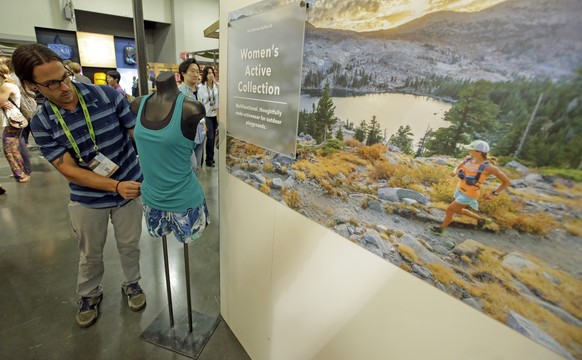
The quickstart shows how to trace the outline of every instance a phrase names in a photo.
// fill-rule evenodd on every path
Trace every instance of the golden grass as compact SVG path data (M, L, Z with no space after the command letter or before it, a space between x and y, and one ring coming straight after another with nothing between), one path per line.
M306 174L302 171L299 170L295 171L295 177L297 181L303 181L307 179Z
M375 166L370 169L370 177L375 180L386 180L390 178L394 173L394 166L387 161L383 160L385 161L378 161L376 162Z
M533 322L540 328L549 334L562 345L572 351L572 344L582 344L582 333L579 328L564 321L538 304L529 301L516 293L511 293L507 292L504 286L497 283L491 283L486 285L479 296L483 301L483 311L500 322L505 323L510 309Z
M298 192L291 190L283 188L281 191L281 195L286 204L290 207L294 209L299 209L301 206L301 198Z
M260 191L265 194L268 195L270 194L270 190L271 190L269 186L270 185L264 184L262 184L259 188Z
M414 273L413 272L412 266L409 263L403 262L402 262L400 266L400 268L410 273Z
M396 247L401 256L405 258L407 260L414 263L418 263L419 260L413 249L404 245L400 244Z
M479 275L488 274L487 278L496 280L483 282L478 291L478 297L483 300L484 311L494 318L505 323L510 308L538 325L541 328L546 331L564 346L576 342L582 345L582 333L578 328L567 323L537 304L526 300L517 291L512 281L513 277L524 284L540 293L548 301L553 302L578 318L582 318L582 310L579 305L582 300L580 296L582 292L582 282L554 269L531 256L527 256L531 261L541 266L534 270L517 271L504 269L501 265L505 253L490 247L485 246L476 259L472 260L472 268L470 272L473 277ZM556 286L543 276L543 272L549 273L560 279L562 285Z
M532 201L541 201L560 204L563 204L572 209L582 210L582 203L579 199L575 198L569 198L565 196L549 195L543 195L528 193L521 192L520 197L525 201L529 200Z
M449 178L433 185L429 192L430 198L432 202L436 202L447 203L447 205L454 201L454 194L456 183Z
M308 177L319 180L337 176L340 172L346 175L355 171L358 165L362 165L362 161L352 154L340 152L336 152L326 157L318 158L318 163L313 163L305 159L298 161L293 165L293 169L305 172Z
M272 173L274 170L274 165L270 162L265 162L264 166L263 167L263 171L265 172Z
M551 215L544 213L536 213L530 214L519 212L513 213L506 209L502 209L490 214L495 220L495 222L501 230L505 230L514 229L526 233L543 236L547 234L552 229L557 227L558 225Z
M261 155L265 153L265 150L255 145L246 143L244 146L244 149L247 154L252 155L257 155L261 154Z
M536 258L526 255L531 261L539 265L537 269L520 271L504 269L501 264L506 253L488 246L482 245L482 249L475 258L461 256L466 268L475 283L469 283L453 270L439 264L421 264L428 268L439 282L447 286L454 285L464 289L481 300L484 312L499 321L505 324L510 309L530 320L571 351L575 351L572 344L582 344L582 333L579 328L561 319L535 302L529 301L520 294L513 283L514 276L520 282L533 289L547 301L554 303L574 316L582 319L582 309L579 304L582 303L582 281L574 278L545 264ZM406 271L412 272L412 263L418 263L418 258L412 249L402 245L398 245L398 252L408 261L399 266ZM555 285L544 276L543 272L549 273L560 280L560 285Z
M357 140L353 139L347 139L349 140L344 140L344 145L348 146L349 147L355 148L359 148L363 146L363 144Z
M547 301L556 304L571 314L582 319L582 309L580 305L582 302L582 281L571 277L557 270L551 268L542 264L539 269L530 269L519 272L513 272L513 275L521 282L531 288L535 288L542 298ZM549 273L560 280L560 285L556 285L546 278L543 274L543 272Z
M373 144L375 145L368 146L364 146L357 149L357 154L362 158L368 160L377 160L381 158L384 153L386 153L387 149L385 145L379 144Z
M568 232L573 236L582 237L582 219L567 218L563 223L563 225Z

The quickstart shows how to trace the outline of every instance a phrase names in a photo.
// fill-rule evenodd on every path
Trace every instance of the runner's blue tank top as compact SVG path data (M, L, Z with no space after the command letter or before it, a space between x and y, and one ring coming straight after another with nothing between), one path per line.
M183 212L201 205L204 199L204 193L191 167L191 157L194 146L194 141L188 139L183 135L181 127L182 107L185 96L180 92L176 101L170 121L163 129L153 130L146 128L141 124L142 112L147 101L152 94L146 96L141 102L138 113L134 134L138 151L140 163L144 177L141 188L142 199L143 203L155 209L173 212Z

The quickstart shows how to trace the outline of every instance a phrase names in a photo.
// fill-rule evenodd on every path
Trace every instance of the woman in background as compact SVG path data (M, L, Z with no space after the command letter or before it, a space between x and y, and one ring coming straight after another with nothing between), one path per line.
M208 167L215 167L214 154L215 141L218 128L218 123L217 119L218 109L218 85L215 80L214 69L210 66L205 66L203 70L202 79L201 83L198 89L198 100L204 104L206 112L206 116L205 119L207 132L206 141L206 155L205 162Z
M23 129L18 129L9 125L8 117L12 111L19 111L12 103L20 107L21 94L17 85L9 76L9 68L4 64L0 64L0 106L4 112L3 117L3 122L2 126L4 127L2 138L3 147L5 156L10 166L15 179L18 183L25 183L30 181L30 170L26 172L23 156L29 157L27 147L22 148L19 146L20 136Z

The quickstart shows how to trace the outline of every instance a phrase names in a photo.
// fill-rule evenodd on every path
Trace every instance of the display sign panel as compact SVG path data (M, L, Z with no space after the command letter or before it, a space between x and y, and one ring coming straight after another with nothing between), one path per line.
M297 3L292 3L265 12L231 21L229 25L228 58L228 134L232 136L269 150L295 158L297 138L296 137L298 119L306 10Z
M95 67L116 68L116 61L115 52L114 37L110 35L81 32L77 32L77 39L78 43L80 60L82 65L86 67Z

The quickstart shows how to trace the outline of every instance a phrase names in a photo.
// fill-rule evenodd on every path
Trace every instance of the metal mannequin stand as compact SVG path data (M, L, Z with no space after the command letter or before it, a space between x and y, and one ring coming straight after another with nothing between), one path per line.
M170 325L168 329L165 316L162 312L140 336L144 340L191 358L197 359L216 328L220 321L219 316L210 316L191 310L191 304L190 277L189 265L188 244L184 244L184 261L187 298L187 327L184 321L185 317L180 318L175 325L174 320L168 259L167 239L165 235L162 238L164 265Z

